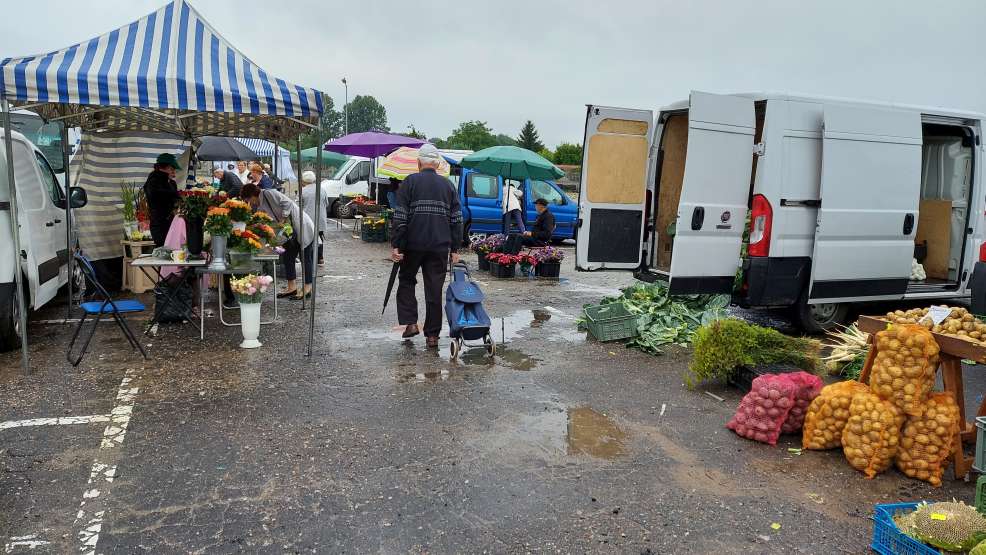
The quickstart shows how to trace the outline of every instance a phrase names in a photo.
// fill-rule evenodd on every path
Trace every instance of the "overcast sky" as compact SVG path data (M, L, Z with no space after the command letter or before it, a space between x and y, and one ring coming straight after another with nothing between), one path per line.
M344 75L350 82L349 95L372 94L386 106L391 129L402 132L411 123L430 137L445 136L462 120L486 120L495 131L515 136L526 119L533 119L547 145L582 141L585 103L653 109L687 96L691 89L718 92L771 90L854 97L986 111L986 57L980 36L986 24L986 0L959 0L930 3L924 0L720 0L653 0L593 2L539 0L478 2L316 1L191 0L193 5L238 49L274 75L325 91L342 105ZM117 28L158 8L165 0L23 0L4 3L0 57L27 55L61 48Z

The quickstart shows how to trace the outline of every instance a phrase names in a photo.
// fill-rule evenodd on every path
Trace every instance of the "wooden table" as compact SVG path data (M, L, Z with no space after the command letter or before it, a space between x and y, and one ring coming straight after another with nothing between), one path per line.
M962 360L967 359L986 365L986 347L978 344L942 334L931 333L941 349L939 354L944 390L950 392L956 400L961 415L965 419L965 408L962 372ZM952 457L956 479L964 478L971 468L972 459L965 456L962 442L976 444L976 427L971 423L966 421L955 438ZM860 330L870 334L870 348L858 381L868 384L871 370L877 354L875 333L886 329L888 322L880 317L860 316L858 326ZM977 416L986 416L986 398L977 410Z

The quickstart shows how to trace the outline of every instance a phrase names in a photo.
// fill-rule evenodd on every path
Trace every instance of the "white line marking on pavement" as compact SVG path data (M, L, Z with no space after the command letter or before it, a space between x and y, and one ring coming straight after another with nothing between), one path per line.
M106 510L106 496L101 496L110 486L115 478L120 451L133 411L134 400L140 388L129 386L134 378L132 370L128 370L119 387L115 405L111 412L109 422L104 430L98 453L92 465L88 482L73 526L80 543L80 552L87 555L95 553Z
M11 536L9 542L5 543L4 547L5 553L13 553L16 548L26 548L30 550L50 544L49 541L37 539L37 534L30 534L32 535L18 536Z
M67 417L41 418L0 422L0 430L15 428L41 426L101 423L110 421L111 415L105 414L103 415L71 416Z
M328 220L337 224L337 225L342 227L345 229L351 229L351 226L340 221L335 219L330 219Z

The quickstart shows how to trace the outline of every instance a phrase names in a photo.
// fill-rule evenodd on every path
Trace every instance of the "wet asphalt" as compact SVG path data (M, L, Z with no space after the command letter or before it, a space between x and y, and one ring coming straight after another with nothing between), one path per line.
M873 504L905 500L954 498L973 501L974 484L949 479L939 490L890 470L870 481L848 466L840 451L795 453L801 438L784 436L776 448L743 440L724 428L742 394L721 384L690 390L681 381L689 353L676 347L658 358L589 339L575 325L582 306L633 282L629 275L617 273L577 274L567 259L560 281L499 280L475 273L488 298L498 353L491 359L480 345L451 361L447 337L437 352L426 350L421 336L409 344L400 340L393 303L381 317L380 308L389 267L386 246L363 243L333 226L329 234L328 264L320 270L313 355L306 357L307 317L296 302L283 302L280 323L261 328L262 349L238 349L239 330L208 317L204 342L189 325L161 326L156 336L141 337L151 356L144 362L112 327L103 327L78 369L64 361L71 325L37 323L63 316L64 305L44 309L30 329L32 374L22 374L18 353L0 354L0 421L113 414L113 420L0 428L0 541L9 552L204 553L867 553Z

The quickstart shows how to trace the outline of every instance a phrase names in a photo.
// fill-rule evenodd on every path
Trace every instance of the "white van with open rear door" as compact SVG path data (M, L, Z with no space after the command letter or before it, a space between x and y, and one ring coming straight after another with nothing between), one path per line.
M769 94L718 95L693 91L688 99L657 112L589 106L586 122L576 265L579 270L625 269L646 280L667 279L672 294L727 293L742 307L790 307L795 321L808 332L828 329L845 319L850 304L865 301L969 297L971 275L983 251L984 220L982 114L828 98ZM918 262L924 271L911 272Z

